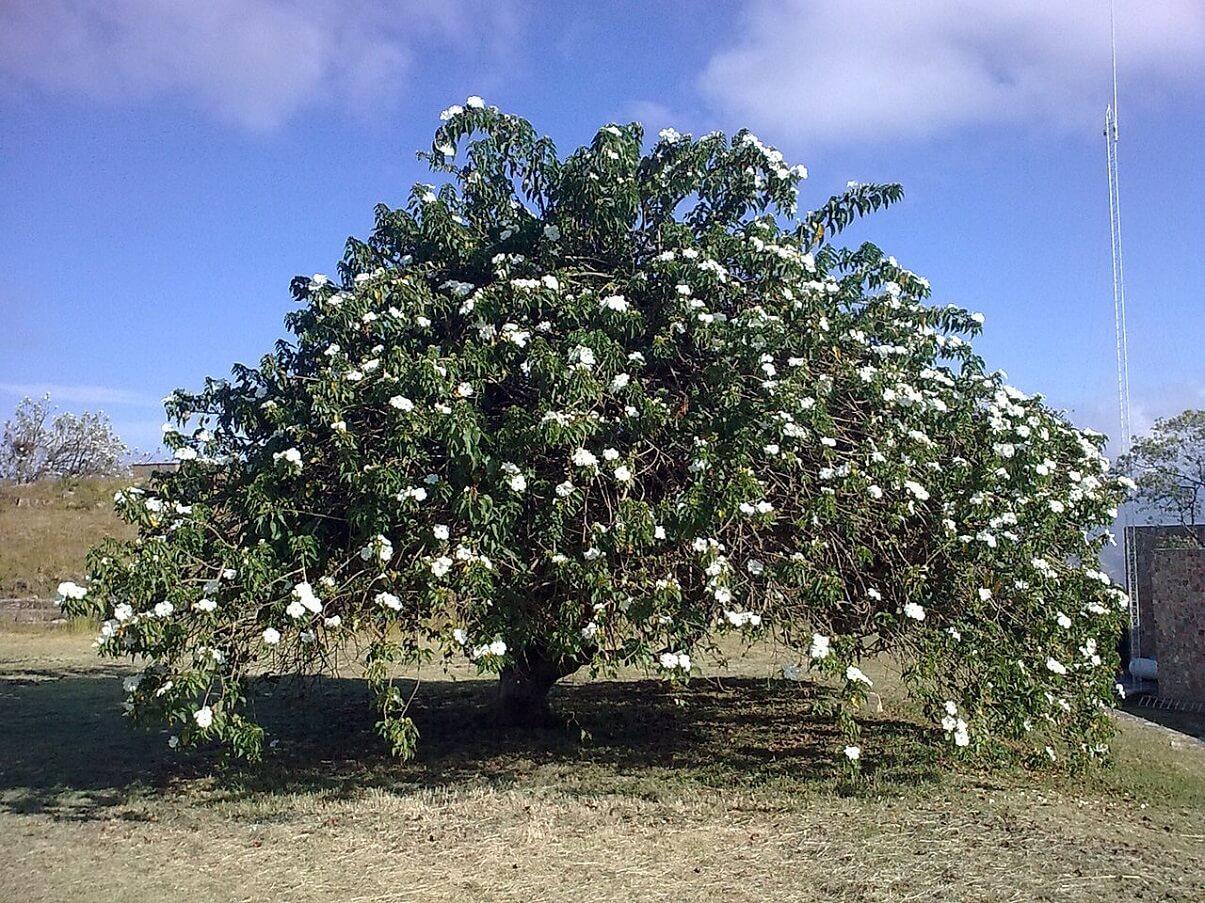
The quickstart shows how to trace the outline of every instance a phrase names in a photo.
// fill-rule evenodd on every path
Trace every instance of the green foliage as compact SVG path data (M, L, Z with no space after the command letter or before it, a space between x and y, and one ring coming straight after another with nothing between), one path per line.
M1022 740L1071 761L1103 754L1122 594L1095 568L1119 489L1099 451L1102 442L988 371L969 343L983 319L960 308L929 306L929 284L871 245L845 250L828 243L853 218L899 199L898 186L854 186L813 213L796 216L797 186L805 174L747 132L694 138L666 130L647 151L640 125L610 125L566 158L524 121L474 101L446 111L427 159L446 184L416 186L404 208L379 207L372 236L349 242L338 278L298 277L291 287L301 308L286 317L295 340L196 393L176 392L167 403L181 470L117 501L141 536L95 550L88 594L65 604L104 615L101 650L150 662L129 700L135 715L179 723L181 741L223 738L244 753L255 739L236 715L249 674L322 671L358 650L379 693L383 736L404 756L417 742L389 669L427 654L466 655L484 672L546 663L553 674L645 664L675 681L689 678L692 654L725 630L781 643L846 689L846 704L834 713L845 734L848 769L858 770L856 705L870 684L856 663L886 650L906 661L909 682L958 749Z

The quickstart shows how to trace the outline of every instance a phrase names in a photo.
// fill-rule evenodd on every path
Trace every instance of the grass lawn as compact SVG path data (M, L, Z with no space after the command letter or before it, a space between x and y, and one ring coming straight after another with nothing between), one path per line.
M391 761L374 735L364 684L353 678L321 680L302 695L283 684L255 704L279 744L263 766L213 766L212 758L169 754L164 735L135 732L119 716L121 667L93 658L89 634L69 629L0 632L0 901L382 901L475 900L555 901L1034 900L1202 900L1205 885L1205 745L1122 715L1116 768L1084 779L962 769L934 758L917 743L925 727L903 718L889 692L883 716L868 716L865 753L874 770L870 787L852 798L833 792L830 760L835 737L808 712L816 687L775 680L768 653L754 652L677 692L635 674L616 681L576 681L557 691L556 707L570 716L573 730L515 737L494 732L485 714L493 685L464 671L431 675L419 691L417 716L423 738L417 762Z

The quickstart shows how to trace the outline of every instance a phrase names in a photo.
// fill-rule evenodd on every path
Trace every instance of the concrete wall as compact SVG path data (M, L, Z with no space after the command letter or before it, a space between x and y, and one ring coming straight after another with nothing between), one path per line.
M1159 621L1158 634L1158 684L1160 697L1195 704L1205 703L1205 547L1157 550L1153 555L1150 571L1152 597Z

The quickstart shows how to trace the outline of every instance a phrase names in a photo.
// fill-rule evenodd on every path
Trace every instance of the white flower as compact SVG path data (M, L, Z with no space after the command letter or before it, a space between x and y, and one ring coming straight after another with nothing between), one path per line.
M860 759L861 751L859 747L855 745L845 746L843 751L845 756L851 761L856 761Z
M374 600L378 605L382 605L396 611L400 611L402 607L402 603L397 595L383 591L374 596Z
M506 481L513 492L520 493L525 491L527 487L527 481L526 476L521 473L516 472L509 475Z
M656 525L654 531L654 538L658 540L665 540L667 535L664 526L660 525Z
M762 619L759 614L752 612L725 611L725 617L728 622L736 627L746 627L744 626L756 627L760 626Z
M435 539L441 541L447 541L450 537L450 529L447 525L441 524L433 525L432 532Z
M290 612L294 618L300 617L306 610L316 614L322 610L322 604L320 600L315 594L311 584L303 581L295 585L292 591L296 604L300 605L303 610L300 614L293 614L291 605Z
M305 616L306 612L305 606L298 600L294 599L289 604L286 609L286 613L293 619L299 619Z
M272 627L268 627L263 631L262 636L263 642L268 645L275 645L279 643L281 639L281 635L279 631Z
M1052 657L1049 657L1046 662L1046 668L1053 673L1057 675L1065 675L1067 671L1066 667L1060 662Z
M691 662L689 654L685 653L665 652L659 656L659 662L662 668L666 670L680 670L688 673L691 669Z
M930 494L923 486L916 482L912 481L905 481L904 486L915 498L921 501L925 501L930 498Z
M626 373L618 373L612 380L610 384L611 391L618 391L628 386L630 379L630 375Z
M830 639L826 636L814 633L809 652L811 658L816 659L825 659L831 652Z
M561 237L561 231L557 226L550 224L544 226L543 231L544 236L551 241L558 241Z
M210 727L213 721L213 713L211 707L205 706L193 713L194 722L202 729L206 729Z
M987 602L993 598L993 594L991 589L984 587L978 588L978 595L981 601Z
M596 364L596 358L592 349L587 346L581 345L577 345L571 351L569 355L570 361L574 363L577 368L582 369L590 369Z
M624 296L617 294L604 297L600 302L600 308L622 312L629 310L629 303Z
M863 671L856 666L850 665L846 670L845 674L847 681L858 683L864 683L867 687L872 687L873 683Z
M1071 618L1062 612L1058 612L1057 618L1057 622L1060 627L1064 629L1068 629L1072 626L1072 622Z
M617 481L622 482L629 482L633 479L633 475L630 469L625 465L620 464L614 470L614 476Z
M574 465L585 468L590 467L596 467L598 463L597 457L585 448L579 448L573 453L572 460Z
M460 382L456 388L455 393L458 397L465 398L473 396L474 392L474 388L469 382Z
M409 399L401 395L390 397L388 404L394 408L406 412L414 411L414 403Z
M118 603L114 609L114 619L119 622L123 622L130 619L133 615L133 610L131 605L127 603Z
M66 581L59 584L57 591L60 598L67 599L79 600L84 598L87 592L87 589L71 581Z
M154 614L159 617L168 617L174 612L174 605L169 601L164 600L158 603L154 607Z
M445 576L451 569L453 564L453 560L447 556L439 556L431 561L430 568L433 575L438 578Z
M584 551L583 556L587 561L594 561L601 557L603 553L598 547L592 546Z
M441 112L440 117L441 121L447 121L456 116L464 112L463 108L459 105L452 105Z
M903 606L903 614L907 617L919 621L923 621L926 616L924 608L920 605L910 601Z
M392 558L394 550L390 540L383 535L379 534L369 541L360 551L360 557L366 561L376 558L384 563Z
M466 106L471 109L482 109L485 105L483 100L480 96L472 95L466 101Z
M273 461L275 462L283 460L290 466L299 472L303 467L302 455L299 450L294 447L281 452L275 452L273 455Z
M198 456L196 450L193 448L185 446L175 450L174 456L177 460L184 461L190 461L195 460Z
M564 498L570 496L574 491L574 485L570 480L566 480L556 485L555 491L558 496Z

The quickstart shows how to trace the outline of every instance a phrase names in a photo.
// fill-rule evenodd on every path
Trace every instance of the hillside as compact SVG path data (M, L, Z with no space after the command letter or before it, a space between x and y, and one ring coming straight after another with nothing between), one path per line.
M114 480L47 481L24 486L0 483L0 597L24 597L52 598L59 582L66 579L80 579L84 574L86 552L97 540L110 535L128 536L134 532L113 513L112 495L117 489L129 483L128 478Z

